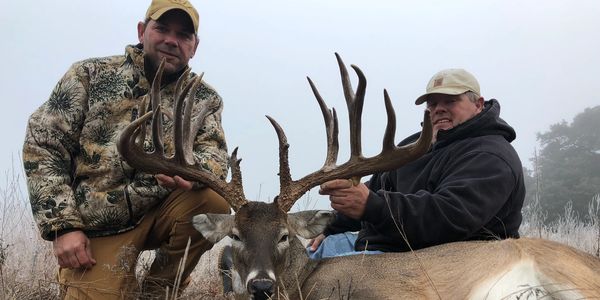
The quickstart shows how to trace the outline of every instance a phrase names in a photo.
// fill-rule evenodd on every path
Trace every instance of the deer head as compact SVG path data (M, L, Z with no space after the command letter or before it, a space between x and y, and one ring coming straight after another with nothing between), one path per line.
M297 236L309 239L317 236L334 217L331 211L305 211L297 213L287 213L295 202L311 188L330 180L344 178L357 178L377 172L395 169L419 157L429 149L432 136L432 131L428 113L425 112L421 136L415 143L400 147L394 143L395 127L395 115L388 92L384 90L384 97L388 121L383 140L382 151L377 155L366 159L361 153L361 117L366 87L366 78L358 67L351 65L359 79L357 90L353 91L347 70L340 56L336 53L349 115L351 156L347 162L338 165L338 123L336 111L328 108L312 81L308 78L309 83L320 107L325 123L327 142L327 152L325 162L320 169L296 181L291 178L288 156L289 144L282 128L273 118L267 116L276 131L279 142L279 161L280 193L272 203L248 201L243 192L240 162L237 158L237 148L233 152L229 161L232 172L231 180L227 182L208 172L193 161L192 142L196 130L210 111L210 107L202 108L196 118L196 125L191 126L191 114L195 92L201 80L201 76L184 85L182 79L178 80L176 103L173 113L174 127L175 154L171 157L165 157L162 144L161 111L158 88L162 71L162 63L154 81L150 96L154 109L130 124L121 135L118 148L122 156L131 166L147 172L181 176L188 180L202 182L225 198L235 211L235 215L201 214L193 218L194 225L209 241L216 243L227 235L232 239L233 283L237 293L245 293L256 299L270 297L276 290L281 277L290 262L290 249L302 249L295 252L306 256ZM152 140L154 152L148 153L141 148L145 138L145 124L152 118Z

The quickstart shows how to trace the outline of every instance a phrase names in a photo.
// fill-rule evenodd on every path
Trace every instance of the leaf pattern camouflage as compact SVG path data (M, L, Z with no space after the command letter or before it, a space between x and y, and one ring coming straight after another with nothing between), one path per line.
M135 170L120 158L115 143L122 129L137 118L143 102L150 88L150 82L145 78L143 52L139 46L127 46L124 55L89 59L73 64L52 91L48 100L32 114L29 120L23 151L23 157L32 211L43 238L51 241L61 230L83 229L89 237L110 235L129 230L139 223L144 214L168 195L170 191L159 186L152 175ZM194 152L200 166L224 178L227 174L227 150L221 122L222 100L212 87L204 82L196 95L195 102L210 101L218 104L216 110L205 119L205 123L195 139ZM173 106L175 81L161 88L161 106L170 110ZM164 141L166 154L172 154L172 139L167 135ZM166 132L172 128L172 121L165 117L163 126Z

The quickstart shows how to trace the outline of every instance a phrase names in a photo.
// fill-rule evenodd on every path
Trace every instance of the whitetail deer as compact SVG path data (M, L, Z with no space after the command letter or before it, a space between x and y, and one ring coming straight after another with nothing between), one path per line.
M310 260L298 236L308 239L317 236L334 217L331 211L307 211L288 213L295 201L311 188L331 179L353 178L396 168L417 158L429 149L432 134L429 117L425 112L421 137L413 144L402 147L394 145L395 116L388 93L383 91L388 119L381 153L371 158L362 157L360 136L362 110L367 80L358 67L352 66L359 78L356 92L352 89L347 70L340 57L336 53L350 120L351 156L348 162L336 165L338 151L338 126L336 112L327 107L310 78L309 82L324 116L327 139L327 154L323 168L298 180L291 179L288 158L288 145L283 130L276 121L268 117L279 138L280 192L272 203L249 201L244 196L240 166L235 149L230 157L231 180L227 182L206 171L194 161L191 145L196 132L210 108L209 104L197 115L195 124L191 124L192 101L186 101L186 94L195 95L201 77L184 85L181 78L178 84L178 98L172 115L175 120L174 132L175 152L174 157L165 157L162 149L161 108L155 104L153 113L149 112L135 121L122 133L118 147L122 155L131 166L148 172L182 176L189 180L202 182L224 197L235 211L235 215L204 214L193 217L194 226L213 244L227 236L232 238L230 258L232 262L231 279L236 298L247 299L281 298L286 299L532 299L536 298L563 299L581 299L600 298L600 259L572 248L551 241L527 238L488 242L460 242L441 245L408 253L389 253L378 255L358 255L325 259L320 261ZM148 154L143 147L146 134L145 125L153 115L152 140L154 152ZM155 81L151 94L152 103L160 103ZM160 81L161 71L157 75Z

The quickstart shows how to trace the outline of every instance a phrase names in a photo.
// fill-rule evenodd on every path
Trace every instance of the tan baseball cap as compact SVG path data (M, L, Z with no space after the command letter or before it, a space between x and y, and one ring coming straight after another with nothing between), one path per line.
M451 95L458 95L470 91L475 93L481 96L479 83L472 74L463 69L445 69L435 74L430 80L426 88L426 93L416 99L415 104L419 105L427 101L427 95L436 93Z
M194 28L194 33L197 34L199 25L199 14L189 1L185 0L153 0L150 5L146 13L146 19L158 20L164 13L173 9L178 9L182 10L187 13L192 21Z

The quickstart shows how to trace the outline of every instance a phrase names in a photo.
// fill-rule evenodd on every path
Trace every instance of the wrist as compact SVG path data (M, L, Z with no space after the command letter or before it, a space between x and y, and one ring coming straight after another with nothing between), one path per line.
M79 231L83 231L79 228L66 228L68 229L64 229L56 231L55 230L55 235L54 233L53 237L52 241L56 240L59 237L72 232Z

